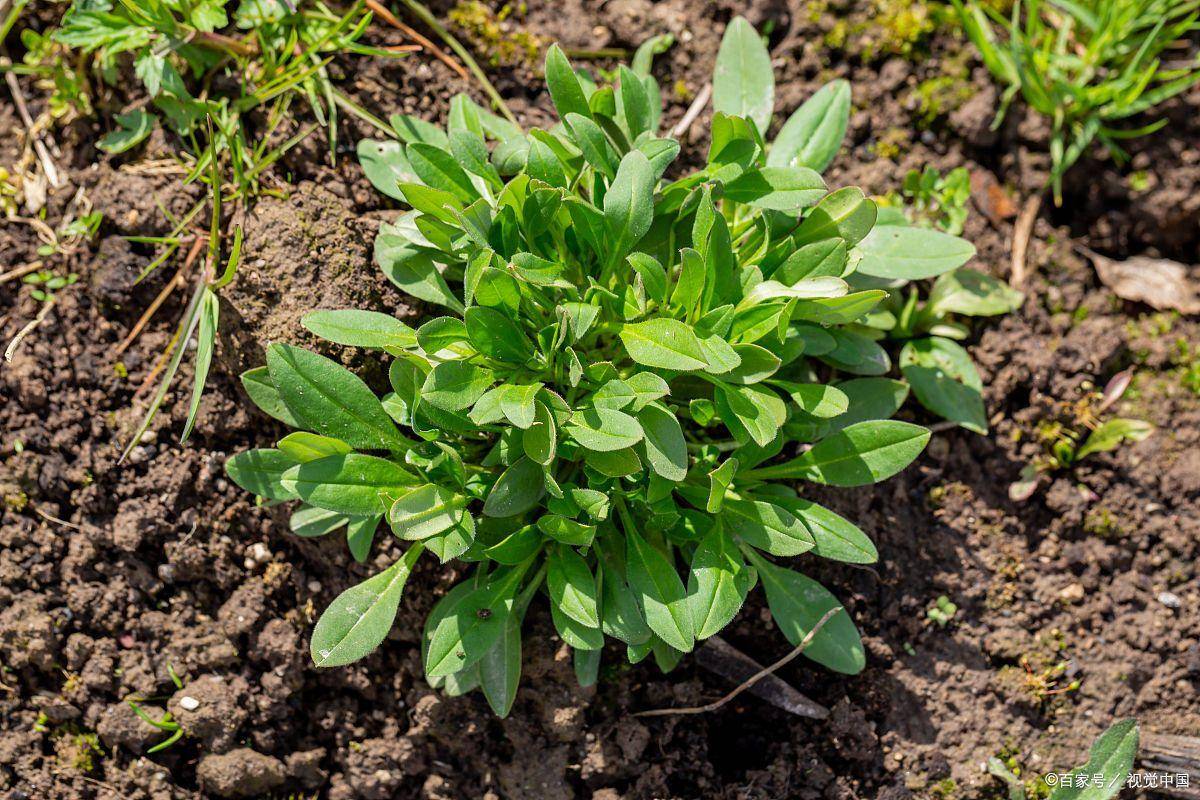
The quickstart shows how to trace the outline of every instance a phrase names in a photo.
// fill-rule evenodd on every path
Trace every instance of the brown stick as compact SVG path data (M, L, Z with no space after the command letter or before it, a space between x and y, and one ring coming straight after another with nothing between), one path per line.
M56 166L39 132L35 130L34 122L28 110L24 95L16 78L12 71L5 70L5 80L9 88L21 119L26 128L26 133L33 141L33 146L48 181L52 187L59 188L63 183ZM11 65L10 59L5 57L0 59L0 66L7 67Z
M472 79L466 69L432 41L399 19L377 0L365 0L366 7L390 25L394 27L419 44L452 69L461 77L468 82Z
M36 260L27 264L4 273L0 275L0 284L18 278L35 271L44 266L44 261Z
M672 715L691 715L712 712L722 707L766 676L778 670L800 655L811 643L815 636L833 616L844 609L839 606L827 611L791 652L769 666L764 668L717 701L701 706L678 708L669 708L649 710L635 713L633 717L667 716Z
M707 83L697 95L681 119L671 131L672 137L678 139L685 138L689 130L710 99L712 92L712 83Z
M183 288L186 284L186 275L206 242L206 238L197 235L181 267L142 314L129 333L120 343L115 350L115 355L120 356L137 338L156 312L166 300L175 288Z
M1041 194L1029 198L1023 207L1014 228L1013 241L1011 254L1010 283L1017 288L1021 288L1027 278L1027 250L1032 231L1042 201Z

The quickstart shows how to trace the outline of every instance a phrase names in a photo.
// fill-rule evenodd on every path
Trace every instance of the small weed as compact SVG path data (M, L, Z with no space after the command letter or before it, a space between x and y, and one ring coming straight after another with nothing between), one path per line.
M955 616L958 610L958 606L945 595L940 595L927 610L926 614L927 618L934 622L941 628L945 628Z

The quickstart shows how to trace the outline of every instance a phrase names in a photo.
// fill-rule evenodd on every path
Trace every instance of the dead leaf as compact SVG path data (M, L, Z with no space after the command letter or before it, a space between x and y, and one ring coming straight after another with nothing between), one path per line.
M1085 253L1090 257L1103 284L1124 300L1144 303L1158 310L1176 310L1185 314L1200 314L1200 267L1187 265L1170 260L1145 256L1135 256L1123 261L1117 261L1085 249Z
M1001 222L1015 217L1019 210L1016 203L1001 185L993 173L987 170L982 169L973 171L970 177L971 199L980 212L996 227Z

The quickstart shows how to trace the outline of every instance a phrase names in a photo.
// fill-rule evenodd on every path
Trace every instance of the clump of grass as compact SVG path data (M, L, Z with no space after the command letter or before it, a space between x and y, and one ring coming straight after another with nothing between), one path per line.
M1147 135L1168 125L1165 117L1141 126L1125 127L1127 121L1156 107L1200 81L1200 58L1186 37L1200 29L1197 3L1174 0L1089 0L1082 2L1035 0L1013 4L1010 15L981 0L952 0L986 67L1006 88L996 119L1000 123L1013 99L1020 93L1030 108L1047 118L1050 125L1051 186L1056 204L1061 204L1062 175L1098 140L1119 164L1128 158L1119 141Z

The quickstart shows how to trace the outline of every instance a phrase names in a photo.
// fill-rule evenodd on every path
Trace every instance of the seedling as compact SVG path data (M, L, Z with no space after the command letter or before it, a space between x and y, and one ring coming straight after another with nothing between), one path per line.
M1051 800L1071 800L1085 796L1091 800L1108 800L1120 794L1133 767L1138 748L1139 734L1136 719L1126 719L1116 723L1097 738L1090 749L1089 762L1065 773L1051 773L1027 785L1022 781L1019 769L1011 759L1006 761L994 756L987 761L987 772L1006 783L1009 800L1026 800L1030 797L1047 797Z
M927 618L934 622L940 627L944 628L951 621L958 611L958 606L954 603L945 595L941 595L936 600L927 610Z
M146 754L153 754L167 749L182 739L185 732L169 711L164 711L163 715L157 719L152 718L139 704L146 700L130 697L125 700L137 716L157 729L169 734L167 738L147 750ZM172 665L168 662L167 667L168 674L177 689L183 689L183 683L174 670Z
M1049 178L1056 204L1061 204L1062 176L1097 139L1118 163L1128 160L1119 140L1139 137L1164 128L1168 121L1165 117L1138 128L1119 127L1125 120L1150 111L1200 81L1200 59L1186 38L1200 27L1196 3L1173 0L1092 0L1080 3L1063 0L1027 0L1013 4L1008 18L994 4L979 0L952 0L987 69L1006 87L993 128L999 125L1016 95L1020 93L1030 108L1047 118L1051 126L1049 150L1052 164ZM1178 48L1178 57L1167 52Z
M819 174L835 157L848 122L851 92L846 82L829 83L792 115L769 148L762 137L772 116L774 88L768 53L754 29L740 17L728 27L715 66L711 143L704 168L666 180L681 145L659 134L659 88L649 74L651 52L643 46L613 86L594 83L555 46L546 53L546 83L563 123L525 132L460 96L451 102L448 131L403 114L391 118L400 142L361 142L359 155L373 184L413 208L379 231L374 255L388 277L406 293L446 310L414 330L386 313L320 309L302 320L309 331L340 345L371 348L390 356L390 392L381 397L336 361L290 344L270 345L266 365L242 375L248 394L265 412L296 429L273 448L239 453L226 463L233 481L271 501L301 501L290 522L300 536L320 536L343 528L360 561L381 522L410 547L391 567L337 597L317 622L310 648L316 666L334 667L358 660L380 645L393 622L405 583L422 553L470 563L470 575L435 604L422 635L422 657L429 682L454 695L479 687L498 715L510 712L520 680L522 621L534 598L544 592L556 632L572 649L581 683L596 681L606 636L624 643L631 664L653 655L664 670L729 623L760 578L773 619L794 647L838 601L825 587L781 561L806 553L856 564L876 561L874 544L854 524L796 493L795 480L856 487L891 477L917 457L929 439L926 428L889 419L898 406L895 380L840 378L872 366L881 350L854 325L889 296L856 280L922 279L955 269L973 255L971 245L939 231L896 224L876 227L877 205L855 187L829 191ZM836 614L817 634L803 655L837 672L856 673L865 665L861 639L849 614Z
M1131 373L1127 371L1114 376L1103 392L1089 391L1074 403L1061 403L1056 418L1044 421L1038 428L1037 437L1045 446L1045 452L1023 467L1019 479L1009 487L1010 498L1020 501L1027 499L1036 492L1041 475L1072 469L1084 459L1097 453L1113 451L1124 442L1137 442L1149 438L1155 427L1147 421L1129 418L1103 418L1104 414L1124 392L1128 385Z
M930 226L955 235L961 234L968 215L967 204L970 198L970 174L966 168L958 167L943 176L933 166L927 166L923 171L911 170L905 175L901 191L903 197L908 203L907 214L913 224Z

